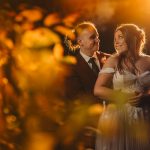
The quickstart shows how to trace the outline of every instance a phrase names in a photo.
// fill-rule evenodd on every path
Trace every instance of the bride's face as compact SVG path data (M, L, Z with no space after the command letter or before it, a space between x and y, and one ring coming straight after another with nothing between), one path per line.
M117 30L114 35L114 44L115 50L119 53L125 51L127 51L128 47L127 46L127 42L126 44L125 38L123 34L120 30Z

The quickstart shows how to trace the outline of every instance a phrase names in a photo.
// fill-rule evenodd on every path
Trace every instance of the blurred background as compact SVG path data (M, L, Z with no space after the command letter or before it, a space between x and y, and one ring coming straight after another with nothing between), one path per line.
M148 0L92 0L94 1L88 0L80 0L82 1L74 0L43 0L45 1L39 0L34 1L26 0L1 0L1 8L8 12L9 17L11 17L15 22L19 23L29 23L34 22L34 27L31 28L36 28L42 26L50 28L56 31L63 29L55 26L62 25L68 28L71 28L79 22L82 21L92 21L97 27L99 31L101 39L101 46L103 51L107 51L111 53L114 51L113 46L113 34L115 27L121 23L134 23L138 25L146 31L147 39L146 51L150 48L149 39L150 34L149 23L150 25L149 19L150 11L149 13L150 5L150 1ZM32 12L24 13L23 11L32 9L37 10L33 15ZM60 32L65 32L65 30L64 30ZM59 34L63 35L62 33Z
M28 0L0 0L0 150L52 150L56 149L63 150L72 149L68 146L78 145L76 149L84 150L84 146L83 143L73 143L74 139L82 126L85 125L88 119L87 114L92 116L99 115L102 111L102 106L98 105L81 104L80 100L69 101L65 96L65 81L70 72L69 67L77 62L73 57L67 55L68 51L64 44L64 40L66 35L72 40L74 39L74 35L72 31L73 27L78 23L84 21L92 21L96 26L100 35L100 50L111 54L114 52L113 43L113 34L116 27L122 23L134 23L145 30L147 39L147 41L144 49L145 53L150 54L150 22L149 18L150 14L150 0L63 0L38 0L34 1Z

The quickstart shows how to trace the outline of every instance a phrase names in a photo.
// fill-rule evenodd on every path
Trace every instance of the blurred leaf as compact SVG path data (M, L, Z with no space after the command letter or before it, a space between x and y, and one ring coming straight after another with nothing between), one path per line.
M67 35L69 38L73 40L74 38L75 40L75 36L73 32L72 33L72 29L66 28L68 27L60 26L61 25L57 26L53 29L60 33L64 35L65 37Z
M23 10L20 14L16 16L15 20L19 22L22 21L23 21L24 18L28 20L29 21L33 22L41 20L43 16L42 11L40 9L32 8L34 9L29 9Z
M59 60L63 58L64 50L63 46L59 43L57 45L56 43L53 49L53 54L56 59Z
M22 41L22 42L25 47L32 48L38 48L47 47L56 43L59 43L61 40L57 34L50 30L46 28L38 28L36 29L31 31L27 31L23 34Z
M57 24L61 22L61 20L58 14L56 13L51 14L47 15L45 19L44 20L44 25L47 26L51 26Z
M76 58L73 56L64 56L62 60L61 59L62 64L64 62L68 64L76 64L77 62Z
M72 13L74 14L70 14L63 19L63 21L66 26L72 27L75 22L76 22L79 17L79 14L77 13Z
M42 132L38 132L36 133L31 134L28 141L26 142L29 144L27 144L25 149L28 150L54 150L55 139L54 139L53 135L49 133L50 134Z
M99 104L95 104L90 106L88 111L90 112L88 112L91 116L96 115L100 115L102 113L103 109L103 107Z

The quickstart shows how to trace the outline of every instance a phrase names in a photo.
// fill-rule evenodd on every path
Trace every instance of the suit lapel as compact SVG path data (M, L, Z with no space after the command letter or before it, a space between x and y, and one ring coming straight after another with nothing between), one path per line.
M94 75L95 77L95 75L92 70L89 66L87 62L85 60L80 54L79 52L77 55L77 60L78 66L77 64L79 71L80 69L82 73L84 70L87 74L88 77L89 75L93 77Z

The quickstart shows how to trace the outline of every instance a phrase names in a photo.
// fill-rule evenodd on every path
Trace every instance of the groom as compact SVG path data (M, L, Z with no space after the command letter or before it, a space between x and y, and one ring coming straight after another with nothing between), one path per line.
M99 36L98 32L94 24L90 22L85 22L78 24L75 29L76 41L79 47L79 48L74 55L77 61L77 64L74 66L73 67L71 76L68 79L68 96L71 98L77 98L86 95L94 97L93 92L94 87L98 74L106 60L110 55L99 51L99 42L100 44ZM97 98L95 98L90 100L87 102L94 103L98 103Z
M89 104L89 107L93 105L90 104L96 104L100 103L100 100L96 97L94 96L93 91L96 80L98 76L98 74L106 60L110 55L99 51L99 42L100 44L99 36L98 32L94 24L90 22L85 22L81 23L76 26L74 31L76 36L76 42L79 48L79 49L76 50L74 55L77 61L76 65L72 67L72 73L68 79L67 77L67 81L66 84L68 88L67 89L67 93L68 99L71 104L73 103L73 100L79 100L79 103L85 105ZM85 123L86 122L80 131L79 135L76 140L77 140L76 143L83 141L85 148L93 148L94 150L95 140L95 132L85 127L89 127L96 128L97 126L98 120L97 116L96 118L92 116L86 116L88 117L82 119L86 119ZM90 135L91 136L87 138L86 136L82 135L83 134L87 135L87 131Z

